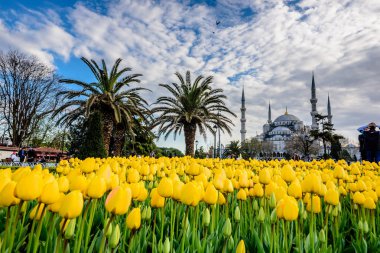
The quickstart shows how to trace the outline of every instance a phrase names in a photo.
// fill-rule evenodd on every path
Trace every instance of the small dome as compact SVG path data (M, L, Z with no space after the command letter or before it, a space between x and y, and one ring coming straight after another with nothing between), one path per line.
M282 115L276 118L274 122L278 122L291 121L300 121L300 119L295 116L291 114L286 114Z
M280 127L276 127L270 132L273 134L279 134L277 133L284 134L291 134L292 131L288 128L287 127L279 126Z

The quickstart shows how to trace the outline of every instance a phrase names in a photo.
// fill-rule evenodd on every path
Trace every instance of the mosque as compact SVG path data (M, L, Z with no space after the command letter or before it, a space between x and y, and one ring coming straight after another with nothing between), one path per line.
M311 105L312 126L305 126L303 122L296 116L288 113L287 108L284 114L279 116L272 122L271 107L270 102L268 108L268 118L267 122L263 126L263 132L255 137L257 139L261 141L267 141L272 143L273 147L273 154L272 156L281 158L286 152L285 147L286 141L290 139L294 135L300 133L307 133L311 130L318 129L318 126L316 118L317 113L317 105L316 88L313 73L312 77L311 92L311 97L310 101ZM241 144L246 140L246 122L245 113L246 111L245 104L244 87L242 92L241 107L241 131L240 129L241 137ZM332 118L330 100L328 95L328 99L327 110L328 114L327 116L328 122L332 124Z

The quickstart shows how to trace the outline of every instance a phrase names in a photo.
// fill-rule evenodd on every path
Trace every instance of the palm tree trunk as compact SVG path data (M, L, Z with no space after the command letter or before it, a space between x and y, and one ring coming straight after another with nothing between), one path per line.
M109 154L110 144L113 127L114 123L113 122L113 118L111 114L106 112L104 112L103 114L102 112L103 122L103 139L104 145L106 152L107 157Z
M125 129L123 125L122 124L118 124L114 127L116 127L114 135L114 143L115 151L114 155L117 156L121 156L123 147L124 147L125 137Z
M196 125L194 124L185 124L184 126L185 142L186 148L185 155L193 157L194 155L194 145L196 129Z

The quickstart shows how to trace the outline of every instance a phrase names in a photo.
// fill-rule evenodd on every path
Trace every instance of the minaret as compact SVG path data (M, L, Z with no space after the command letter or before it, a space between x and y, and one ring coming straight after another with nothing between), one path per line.
M311 114L312 118L312 122L311 129L313 130L317 130L318 128L318 126L315 115L316 116L318 114L316 106L317 105L316 90L314 78L314 72L312 75L312 82L311 93L311 97L310 101L312 106Z
M327 116L329 125L330 124L332 124L332 119L331 108L329 95L328 94L328 98L327 109L328 114Z
M245 125L246 121L245 116L245 110L246 112L245 104L244 87L243 88L242 92L241 107L241 131L240 129L241 137L241 143L242 145L245 141L246 137L245 135L247 131L246 130Z
M271 116L271 105L269 100L268 114L268 124L271 124L272 123Z

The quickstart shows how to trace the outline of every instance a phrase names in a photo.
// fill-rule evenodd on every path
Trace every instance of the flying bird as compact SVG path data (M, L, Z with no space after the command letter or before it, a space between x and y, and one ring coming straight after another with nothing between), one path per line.
M222 21L216 21L216 25L218 26L221 22Z

